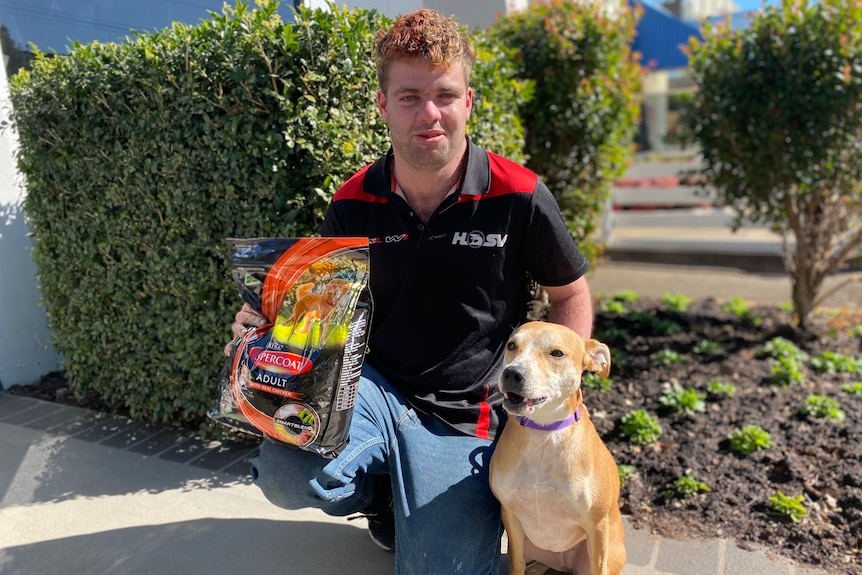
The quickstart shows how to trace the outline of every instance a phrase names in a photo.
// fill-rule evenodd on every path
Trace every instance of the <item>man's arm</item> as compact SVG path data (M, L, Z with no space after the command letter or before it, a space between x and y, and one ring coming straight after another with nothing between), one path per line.
M590 291L585 276L564 286L553 287L541 286L547 292L550 304L549 321L555 323L565 325L583 337L587 338L591 337L593 322L593 309Z

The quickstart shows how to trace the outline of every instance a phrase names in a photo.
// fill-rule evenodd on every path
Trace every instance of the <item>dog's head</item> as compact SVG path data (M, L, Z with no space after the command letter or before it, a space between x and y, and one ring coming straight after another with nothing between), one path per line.
M499 388L504 396L503 408L512 415L528 417L537 421L555 421L572 413L582 400L581 379L583 371L593 371L606 378L610 370L610 350L606 345L593 339L585 339L567 327L557 324L541 322L528 322L517 329L507 342Z
M325 299L326 303L330 305L335 306L341 298L349 289L350 285L347 281L340 279L333 279L325 285L324 289Z

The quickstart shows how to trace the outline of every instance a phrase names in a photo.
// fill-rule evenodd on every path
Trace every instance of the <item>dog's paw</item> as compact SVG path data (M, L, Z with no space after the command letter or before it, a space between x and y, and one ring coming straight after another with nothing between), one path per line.
M527 566L525 571L525 575L544 575L550 571L550 568L540 562L536 561Z

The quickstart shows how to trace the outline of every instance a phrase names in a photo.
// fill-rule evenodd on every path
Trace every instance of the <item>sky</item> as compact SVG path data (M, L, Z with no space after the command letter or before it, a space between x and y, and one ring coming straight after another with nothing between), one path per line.
M739 6L741 11L745 11L754 10L761 8L764 4L763 0L734 0L737 5ZM765 5L770 5L777 4L779 0L766 0Z

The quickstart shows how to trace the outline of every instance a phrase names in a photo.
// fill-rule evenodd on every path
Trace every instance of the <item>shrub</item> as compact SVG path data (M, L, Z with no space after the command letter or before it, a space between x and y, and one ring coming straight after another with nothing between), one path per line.
M640 70L630 48L634 33L635 13L626 3L619 1L612 7L603 7L602 3L555 1L531 4L527 9L499 18L493 31L515 51L519 77L534 82L534 101L523 105L521 114L525 127L525 151L528 158L527 165L541 175L556 198L573 235L589 259L594 261L598 254L592 239L601 212L610 194L610 185L625 169L639 114Z
M771 435L758 425L747 425L740 428L734 429L729 436L731 451L746 456L760 450L770 449L774 446L771 440Z
M624 415L621 419L621 434L633 444L638 445L647 445L653 443L659 439L663 431L658 419L643 410L635 410Z
M689 126L703 153L705 180L716 189L723 203L736 209L740 225L744 222L765 223L795 242L795 247L788 255L785 266L793 284L792 295L796 315L802 327L816 303L824 279L842 267L845 261L856 253L862 242L862 163L860 157L862 114L857 113L862 99L862 15L858 3L841 0L789 0L762 9L747 27L735 28L728 23L704 27L703 40L690 40L690 68L696 86Z

